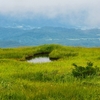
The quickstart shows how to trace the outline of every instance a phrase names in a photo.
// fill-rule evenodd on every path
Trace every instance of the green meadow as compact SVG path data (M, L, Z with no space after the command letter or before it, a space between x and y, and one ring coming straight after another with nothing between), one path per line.
M87 77L82 79L74 77L72 74L72 70L74 69L73 63L74 63L81 66L86 66L87 62L92 62L94 66L100 67L100 47L93 47L89 48L85 47L76 47L66 46L55 44L47 44L49 45L44 45L31 47L27 47L9 48L0 48L0 100L100 100L100 74L99 70L96 75ZM41 63L30 63L26 61L37 56L44 56L44 55L49 57L52 61L53 62Z

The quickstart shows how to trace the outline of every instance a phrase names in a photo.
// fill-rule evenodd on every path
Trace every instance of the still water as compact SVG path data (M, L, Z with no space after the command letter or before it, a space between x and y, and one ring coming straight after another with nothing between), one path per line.
M36 57L38 58L34 58L30 60L28 60L28 62L33 63L43 63L50 62L52 61L48 58L50 57Z

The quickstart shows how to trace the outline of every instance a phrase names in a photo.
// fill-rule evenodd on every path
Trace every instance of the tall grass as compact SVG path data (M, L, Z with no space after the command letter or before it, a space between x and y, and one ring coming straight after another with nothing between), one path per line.
M96 66L100 67L100 48L92 48L74 47L70 47L51 44L53 45L46 45L35 47L28 47L14 48L10 48L0 49L0 100L100 100L100 76L88 77L84 79L80 79L74 78L72 74L72 69L74 68L71 63L75 63L79 65L85 66L88 61L94 62L94 66ZM48 56L52 58L58 58L58 60L47 63L39 63L35 64L33 63L29 63L26 61L26 57L32 55L34 58L35 54L40 54L42 53L48 53ZM24 61L21 60L23 59Z

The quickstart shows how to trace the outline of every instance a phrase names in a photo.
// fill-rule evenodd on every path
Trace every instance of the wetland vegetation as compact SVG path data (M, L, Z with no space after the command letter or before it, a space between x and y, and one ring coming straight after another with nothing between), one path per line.
M49 45L45 45L30 47L9 48L0 48L0 100L100 100L100 70L99 72L100 64L100 47L93 47L89 48L83 47L78 47L64 46L56 44L47 44ZM93 66L91 67L94 69L96 65L98 69L98 70L95 75L90 76L92 75L90 75L84 78L80 78L74 77L73 72L73 70L77 72L79 71L75 70L75 66L79 67L80 65L84 70L82 71L86 70L88 62L92 62ZM26 61L28 60L38 56L44 56L48 57L52 60L51 62L41 63L30 63ZM93 74L95 73L94 70ZM74 62L74 67L73 65Z

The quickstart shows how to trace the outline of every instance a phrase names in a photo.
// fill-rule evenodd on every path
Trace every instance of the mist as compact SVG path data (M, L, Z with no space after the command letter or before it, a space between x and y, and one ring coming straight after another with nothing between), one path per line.
M99 11L100 7L100 0L68 0L0 0L0 15L4 15L19 19L22 18L34 19L38 16L48 19L55 19L59 18L59 22L62 23L66 24L69 23L72 25L82 26L93 27L100 27L100 15Z

